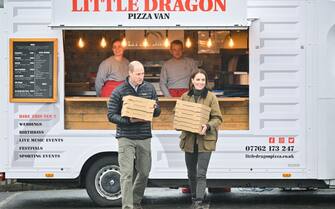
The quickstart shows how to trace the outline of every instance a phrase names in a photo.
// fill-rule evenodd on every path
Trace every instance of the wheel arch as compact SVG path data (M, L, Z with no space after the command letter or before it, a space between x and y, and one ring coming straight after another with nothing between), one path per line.
M118 153L114 151L115 152L103 152L97 153L93 155L89 158L86 160L81 169L80 174L80 181L81 187L85 187L85 181L87 172L91 165L96 161L105 157L118 157Z

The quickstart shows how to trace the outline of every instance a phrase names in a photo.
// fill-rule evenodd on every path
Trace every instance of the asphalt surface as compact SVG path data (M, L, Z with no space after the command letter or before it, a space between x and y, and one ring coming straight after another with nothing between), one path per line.
M211 202L210 209L272 209L335 209L335 190L299 191L294 191L284 192L278 189L232 189L231 193L209 194L209 198ZM0 193L0 208L3 209L108 209L96 206L89 198L85 190L49 190L47 191L36 191L16 192ZM190 198L189 194L182 194L178 189L156 188L149 188L146 192L143 204L144 209L188 209L190 205ZM114 207L111 209L118 209L121 207Z

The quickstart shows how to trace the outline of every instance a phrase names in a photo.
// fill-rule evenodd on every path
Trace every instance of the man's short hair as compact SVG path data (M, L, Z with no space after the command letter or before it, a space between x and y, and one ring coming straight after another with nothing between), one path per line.
M183 49L183 42L179 40L173 40L170 45L170 49L172 49L172 46L175 45L180 45Z
M142 63L138 61L133 61L129 63L129 72L134 72L135 69L143 69L144 71L144 67Z
M113 40L111 45L112 45L113 48L114 43L119 42L121 42L121 39L118 38Z

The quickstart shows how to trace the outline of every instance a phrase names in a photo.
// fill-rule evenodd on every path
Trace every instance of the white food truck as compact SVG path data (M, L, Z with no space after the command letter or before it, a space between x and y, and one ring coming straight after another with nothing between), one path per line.
M120 204L119 169L117 159L117 142L113 128L109 129L69 127L66 122L67 117L66 101L70 101L66 94L66 46L65 36L68 31L93 31L98 30L129 31L158 29L182 31L193 30L224 30L247 31L249 93L247 100L247 128L242 130L220 130L216 150L212 156L207 176L209 187L302 187L332 188L335 184L335 139L335 32L335 0L329 0L187 0L144 0L104 0L0 0L0 86L0 175L2 179L16 179L23 182L43 183L76 182L81 187L85 187L94 202L102 206ZM155 128L152 134L152 169L150 175L149 186L177 187L188 185L184 155L179 148L179 131ZM72 62L79 62L73 57Z

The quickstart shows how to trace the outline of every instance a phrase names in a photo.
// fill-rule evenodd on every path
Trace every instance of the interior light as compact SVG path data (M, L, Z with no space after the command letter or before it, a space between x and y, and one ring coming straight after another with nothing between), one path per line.
M169 47L170 43L168 38L166 38L164 42L164 47L167 48Z
M231 34L229 34L228 45L231 49L232 48L234 47L234 42L232 37Z
M207 42L207 47L210 48L212 47L212 41L210 37Z
M169 47L170 43L169 39L168 38L168 30L166 30L166 34L164 43L164 47L167 48Z
M127 45L127 41L125 36L124 38L123 38L121 43L122 47L126 47Z
M212 42L211 35L211 31L209 31L209 37L207 43L207 47L210 48L212 47Z
M78 47L80 48L84 48L85 44L82 38L80 36L78 43Z
M149 44L147 38L147 33L145 29L144 34L143 46L146 48L147 48Z
M230 36L229 35L229 40L228 45L231 49L232 48L234 47L234 41L232 37Z
M107 43L104 37L101 39L100 45L103 49L104 48L107 46Z
M145 48L148 47L149 43L148 45L148 41L147 38L144 38L143 45Z
M192 43L189 37L186 39L185 47L186 46L188 48L190 48L192 45Z
M122 47L126 47L127 46L126 33L124 30L123 37L123 38L121 42Z

